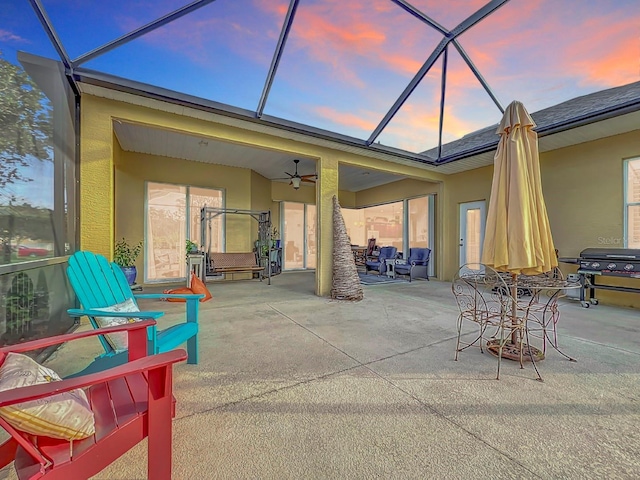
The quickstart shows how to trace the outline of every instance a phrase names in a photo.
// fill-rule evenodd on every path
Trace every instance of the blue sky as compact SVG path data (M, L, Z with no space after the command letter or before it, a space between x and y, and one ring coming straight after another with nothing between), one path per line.
M388 0L302 0L264 113L366 139L441 39L441 35ZM583 94L640 80L640 6L638 0L512 0L461 36L458 40L505 106L513 100L521 100L531 113ZM81 66L252 110L256 109L288 3L280 0L219 0ZM43 5L72 60L187 3L178 0L89 2L81 0L42 0ZM447 142L499 121L501 114L453 47L449 52L443 140ZM437 145L441 74L441 64L439 60L380 136L379 142L411 151L422 151ZM26 0L0 0L4 18L0 24L0 48L10 60L18 49L56 59L55 53ZM486 3L482 0L413 0L413 5L447 28L452 28Z

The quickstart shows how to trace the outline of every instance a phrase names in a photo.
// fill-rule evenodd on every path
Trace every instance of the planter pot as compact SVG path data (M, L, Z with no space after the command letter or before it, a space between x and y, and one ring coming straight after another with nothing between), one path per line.
M120 267L125 275L126 278L130 286L135 284L135 282L137 274L137 270L135 266L131 266L127 267Z

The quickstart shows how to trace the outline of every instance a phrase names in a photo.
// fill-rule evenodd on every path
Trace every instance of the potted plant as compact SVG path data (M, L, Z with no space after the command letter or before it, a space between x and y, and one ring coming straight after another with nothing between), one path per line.
M186 253L187 255L191 253L198 253L199 249L198 244L188 239L186 241Z
M274 226L272 229L272 235L271 233L272 243L272 248L280 248L280 241L278 229Z
M142 240L133 246L129 245L123 237L122 239L115 244L114 255L114 261L123 271L129 284L134 286L137 274L137 270L135 266L135 261L139 255L142 249L143 244Z

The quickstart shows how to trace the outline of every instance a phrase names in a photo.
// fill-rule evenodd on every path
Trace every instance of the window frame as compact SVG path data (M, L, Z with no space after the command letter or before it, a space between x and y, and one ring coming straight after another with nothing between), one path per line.
M226 208L226 189L218 187L205 187L197 185L175 183L152 180L145 180L144 185L144 238L145 246L148 242L147 236L149 216L148 191L150 184L170 185L185 188L185 223L185 238L192 238L190 217L191 213L191 206L190 197L192 188L198 188L221 192L222 204L222 208ZM165 280L149 278L148 270L149 260L146 246L143 251L143 261L144 267L143 276L145 284L156 284L182 282L186 280L187 276L181 277L175 277ZM222 251L226 251L226 215L221 215L222 245Z
M640 201L636 202L628 202L629 186L629 167L631 163L636 162L640 165L640 157L632 157L624 160L623 165L623 215L623 240L624 248L629 248L629 207L634 206L640 206Z

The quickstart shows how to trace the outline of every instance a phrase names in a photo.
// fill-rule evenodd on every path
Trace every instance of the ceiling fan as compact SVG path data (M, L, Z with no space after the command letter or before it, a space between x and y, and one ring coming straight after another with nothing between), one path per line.
M313 174L301 175L298 174L298 164L301 160L296 159L292 161L295 163L295 174L291 174L285 171L284 173L289 176L281 179L290 179L290 185L293 185L294 189L299 189L301 182L314 183L317 178L317 174Z

